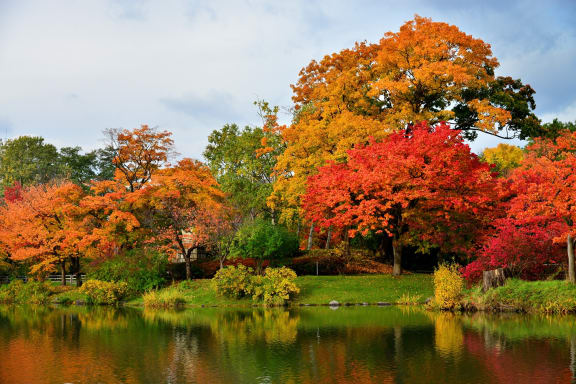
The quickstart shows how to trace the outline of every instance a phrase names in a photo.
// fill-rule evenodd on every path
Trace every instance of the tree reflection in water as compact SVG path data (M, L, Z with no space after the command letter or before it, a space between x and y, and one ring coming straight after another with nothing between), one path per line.
M466 315L427 312L415 307L344 307L334 311L328 308L272 309L266 310L257 308L235 309L200 308L181 311L155 311L98 307L38 308L0 307L0 383L190 383L386 383L507 383L511 382L554 383L572 382L576 356L576 335L575 318L570 316Z

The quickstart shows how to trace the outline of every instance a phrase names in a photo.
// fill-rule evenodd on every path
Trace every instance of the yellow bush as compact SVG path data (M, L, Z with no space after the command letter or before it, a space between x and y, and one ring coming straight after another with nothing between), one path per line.
M462 276L459 271L458 266L454 264L452 265L442 264L434 271L434 282L435 304L441 309L460 309L460 301L462 297L462 293L464 286L464 281Z
M185 299L181 292L176 288L169 288L161 291L153 290L148 292L143 295L143 300L145 308L172 308L177 307L185 303Z
M212 284L217 293L227 296L239 298L249 294L251 282L251 276L253 272L253 269L240 264L236 267L232 266L225 267L219 270L212 279Z
M109 282L97 280L89 280L84 283L80 289L81 292L86 294L94 304L116 304L128 295L128 284L124 282Z

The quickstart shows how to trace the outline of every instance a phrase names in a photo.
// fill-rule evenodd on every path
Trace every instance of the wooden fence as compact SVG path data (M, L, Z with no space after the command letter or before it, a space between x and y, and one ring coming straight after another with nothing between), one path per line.
M0 276L0 284L6 284L13 280L20 280L26 282L30 279L25 276L14 277L4 276ZM61 283L61 275L49 275L45 280L55 283ZM76 284L76 275L67 275L65 276L67 284ZM86 281L86 275L82 273L81 277L82 281Z

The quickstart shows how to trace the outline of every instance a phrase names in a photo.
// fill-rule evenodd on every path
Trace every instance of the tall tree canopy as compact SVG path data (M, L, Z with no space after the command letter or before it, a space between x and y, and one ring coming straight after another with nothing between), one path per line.
M185 259L187 279L191 279L191 255L193 250L201 246L209 246L212 239L211 232L217 230L219 226L226 226L218 218L225 217L224 194L220 189L209 168L200 162L189 159L183 159L176 166L164 168L157 171L148 184L128 198L134 201L137 208L142 205L148 209L149 215L146 223L157 237L156 242L167 244L168 248L179 253Z
M153 173L162 166L166 164L173 151L173 141L171 138L172 133L168 131L160 131L147 125L142 125L141 127L131 130L126 129L122 130L111 129L106 131L109 141L109 146L113 148L114 154L113 162L116 168L116 179L123 180L131 191L139 189L151 179Z
M279 156L276 169L278 176L271 204L284 200L285 204L294 207L299 205L299 197L304 193L306 178L328 161L345 161L349 148L364 143L369 136L378 140L413 123L427 121L432 124L442 121L448 122L456 129L461 130L464 138L474 139L479 131L499 136L525 138L539 133L539 121L532 112L535 107L532 88L508 77L494 77L494 71L499 62L492 55L490 45L461 31L457 27L417 16L414 20L406 22L397 33L388 32L377 44L357 43L354 48L325 56L321 61L313 61L300 72L300 78L294 87L295 116L293 124L281 131L287 146L286 151Z
M576 167L576 132L565 130L558 133L556 139L537 138L527 149L527 154L520 167L512 172L505 186L505 190L509 194L507 205L507 216L521 225L530 225L535 221L542 222L550 227L554 226L554 230L548 229L548 232L555 242L565 243L567 248L570 280L576 283L576 276L574 272L574 254L576 231Z
M265 216L271 217L272 213L266 202L272 191L272 184L274 180L272 175L278 151L271 151L264 154L258 155L257 151L262 148L262 140L269 135L261 128L246 127L241 129L235 124L227 124L222 129L213 131L208 138L209 143L204 153L208 165L216 177L224 192L228 194L231 202L243 215L253 218Z
M62 175L57 148L50 144L45 143L42 137L21 136L15 139L8 140L0 146L0 181L3 188L11 186L17 181L23 186L42 183L46 183Z
M495 201L493 176L488 165L480 162L464 142L460 132L452 130L446 123L431 127L424 123L390 135L381 141L351 150L345 163L333 164L320 168L319 174L310 178L308 190L302 202L307 218L325 227L347 228L350 237L359 231L364 234L371 232L386 234L393 238L394 256L394 274L400 274L402 245L413 245L424 251L432 247L440 247L446 251L462 251L472 239Z

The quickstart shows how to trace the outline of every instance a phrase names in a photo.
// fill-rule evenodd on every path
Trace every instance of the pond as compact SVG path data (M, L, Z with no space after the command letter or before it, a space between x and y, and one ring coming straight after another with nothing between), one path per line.
M34 308L0 306L0 384L33 383L301 383L571 383L576 375L576 318L571 316L540 316L431 313L415 307L342 307L335 310L325 307L263 310L258 308L236 309L200 308L181 311L154 311L100 307Z

